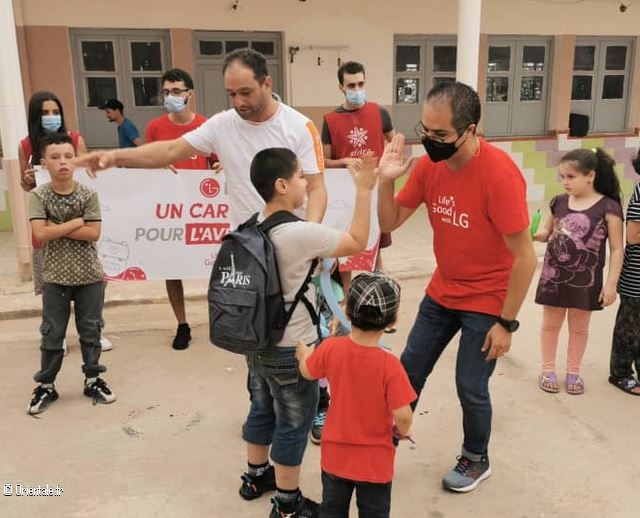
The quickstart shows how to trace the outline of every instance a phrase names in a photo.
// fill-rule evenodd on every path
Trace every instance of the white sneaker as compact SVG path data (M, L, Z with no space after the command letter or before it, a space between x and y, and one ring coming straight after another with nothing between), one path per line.
M64 340L63 338L63 356L66 356L68 352L68 349L66 337Z
M100 339L101 350L104 352L113 349L113 343L107 338L103 335L102 335Z

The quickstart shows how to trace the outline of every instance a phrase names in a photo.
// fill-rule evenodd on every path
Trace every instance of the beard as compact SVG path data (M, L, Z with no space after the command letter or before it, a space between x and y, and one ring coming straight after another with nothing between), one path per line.
M262 99L258 104L251 106L246 106L241 109L235 108L235 110L242 119L247 120L253 121L259 119L262 114L264 113L267 108L270 99Z

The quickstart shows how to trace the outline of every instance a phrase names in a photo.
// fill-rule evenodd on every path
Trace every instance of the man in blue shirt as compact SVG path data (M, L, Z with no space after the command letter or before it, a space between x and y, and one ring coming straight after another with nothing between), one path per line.
M124 106L122 102L116 99L111 99L104 102L99 108L105 111L106 116L109 121L117 124L118 139L120 148L136 147L144 143L136 127L131 120L125 118L123 114Z

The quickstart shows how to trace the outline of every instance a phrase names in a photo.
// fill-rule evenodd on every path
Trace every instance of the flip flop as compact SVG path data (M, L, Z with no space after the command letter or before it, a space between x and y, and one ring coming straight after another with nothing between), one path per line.
M567 374L565 381L565 389L568 394L573 395L580 395L584 394L585 389L584 382L580 376L576 374ZM575 388L570 388L573 386Z
M559 388L557 380L557 376L555 372L543 372L538 379L538 385L540 389L546 392L551 393L559 393Z
M615 386L621 390L631 395L640 396L640 392L633 392L633 388L634 389L640 388L640 383L635 377L631 376L623 378L615 378L610 376L608 380L611 384Z

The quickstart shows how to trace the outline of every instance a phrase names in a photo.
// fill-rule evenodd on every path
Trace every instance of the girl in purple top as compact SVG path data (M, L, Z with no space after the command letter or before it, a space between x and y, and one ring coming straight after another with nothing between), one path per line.
M542 372L539 378L539 387L546 392L557 393L559 389L555 366L559 333L566 316L569 332L565 386L567 393L576 395L584 393L584 383L579 373L588 338L588 328L591 312L612 304L616 298L616 287L623 260L623 218L620 187L614 168L616 162L599 147L597 150L577 149L565 154L558 165L559 176L566 193L554 197L550 203L550 212L534 236L534 240L548 243L535 299L536 303L543 304L543 317L541 333ZM607 239L609 243L610 260L606 283L602 284Z

